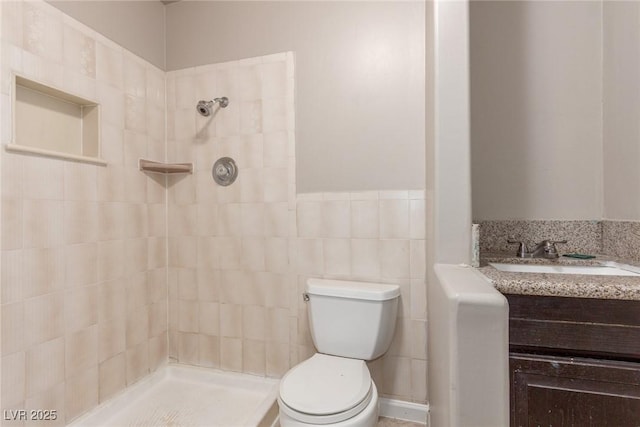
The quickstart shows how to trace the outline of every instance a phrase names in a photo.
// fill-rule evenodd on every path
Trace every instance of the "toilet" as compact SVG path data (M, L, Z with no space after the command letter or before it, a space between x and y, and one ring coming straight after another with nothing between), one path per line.
M375 283L318 279L312 278L307 281L304 297L308 304L308 312L311 335L318 353L289 370L281 379L278 398L279 420L282 427L329 425L341 427L368 427L376 425L378 417L378 393L365 361L376 359L383 355L389 347L394 333L400 291L399 286Z

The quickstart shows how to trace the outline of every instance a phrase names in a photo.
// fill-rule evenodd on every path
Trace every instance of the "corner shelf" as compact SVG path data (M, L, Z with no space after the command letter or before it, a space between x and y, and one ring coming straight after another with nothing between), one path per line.
M165 163L142 159L139 159L139 167L141 171L157 173L170 174L189 173L193 172L193 163Z

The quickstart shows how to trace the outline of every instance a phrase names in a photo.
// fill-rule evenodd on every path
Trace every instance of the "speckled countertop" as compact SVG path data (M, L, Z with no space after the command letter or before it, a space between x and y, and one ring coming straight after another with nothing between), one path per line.
M479 271L485 275L499 291L505 294L515 294L553 296L603 299L640 300L640 276L635 277L627 276L607 276L566 274L507 272L498 270L487 263L573 265L597 265L603 261L614 261L624 264L640 266L639 262L615 259L607 256L598 256L594 259L582 260L563 257L554 260L544 259L523 259L507 254L486 254L482 256Z

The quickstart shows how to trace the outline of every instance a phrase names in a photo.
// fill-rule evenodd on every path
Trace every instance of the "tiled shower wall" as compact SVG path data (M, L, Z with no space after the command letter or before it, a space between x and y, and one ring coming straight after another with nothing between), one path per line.
M100 103L102 120L101 153L107 167L65 160L0 151L2 174L1 314L2 330L2 409L56 409L58 419L45 425L62 425L167 362L166 220L164 179L150 178L137 169L138 157L164 158L165 74L42 1L1 2L2 23L1 68L2 145L11 141L11 72Z
M288 53L171 72L167 74L168 130L168 154L172 161L194 161L195 171L193 175L171 178L169 185L169 327L170 356L181 362L261 375L280 376L290 367L290 323L296 321L290 310L290 300L295 284L289 259L290 247L295 231L290 222L295 211L293 85L293 55ZM211 171L215 160L224 156L234 158L239 168L238 181L227 187L218 186L213 180ZM215 108L215 113L207 118L197 115L195 108L198 100L224 96L229 98L228 108Z

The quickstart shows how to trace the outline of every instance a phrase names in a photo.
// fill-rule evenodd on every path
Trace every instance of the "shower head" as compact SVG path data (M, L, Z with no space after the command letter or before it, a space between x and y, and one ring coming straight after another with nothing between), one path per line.
M212 112L212 108L215 103L219 104L221 108L227 107L229 103L228 97L222 97L220 98L215 98L209 101L200 100L197 105L197 109L198 113L205 117L210 116Z

